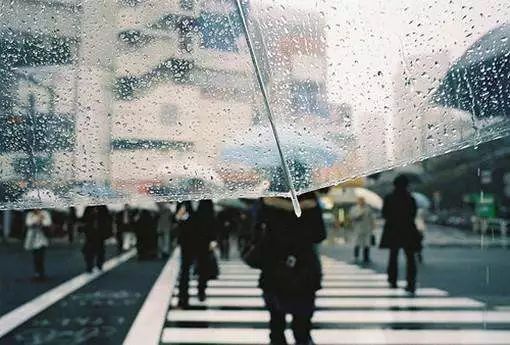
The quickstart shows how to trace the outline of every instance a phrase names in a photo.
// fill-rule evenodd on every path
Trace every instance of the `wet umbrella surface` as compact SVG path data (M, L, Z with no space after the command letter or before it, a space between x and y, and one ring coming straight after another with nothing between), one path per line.
M49 6L33 6L23 2L0 1L3 21L0 30L0 104L2 127L0 139L2 206L46 206L114 202L151 198L158 201L272 195L292 196L355 177L507 135L509 127L508 25L509 9L504 0L474 1L467 7L460 0L443 3L426 1L411 5L399 0L361 4L283 0L127 1L82 1ZM23 199L25 193L33 189L51 189L59 198Z

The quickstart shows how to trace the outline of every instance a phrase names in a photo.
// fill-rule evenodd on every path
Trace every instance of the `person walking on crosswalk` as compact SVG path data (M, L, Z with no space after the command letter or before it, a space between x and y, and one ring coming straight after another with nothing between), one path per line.
M421 249L421 236L415 224L415 220L417 209L416 201L408 191L409 179L404 175L400 175L394 179L394 191L385 198L382 212L385 223L381 240L380 247L390 249L387 273L388 273L388 281L391 288L397 288L398 270L398 256L400 249L404 250L406 256L407 266L407 285L406 290L410 293L414 294L416 287L416 280L417 270L415 256L416 252Z
M295 340L297 345L310 345L314 344L311 337L312 319L315 308L316 291L321 288L322 272L320 261L316 252L315 245L325 239L326 234L321 212L316 195L311 192L300 197L300 204L303 211L301 218L295 216L291 202L287 199L279 198L264 198L258 216L258 226L260 239L261 253L260 267L261 271L259 285L262 290L266 307L270 314L270 335L271 345L286 345L287 341L284 334L286 326L286 314L292 314L292 328Z
M354 255L356 261L357 261L361 250L363 250L363 263L367 265L370 261L370 247L372 244L373 231L375 226L375 217L373 211L366 203L365 198L361 197L357 199L357 204L351 208L350 215L353 225L353 230L355 238Z
M189 201L178 204L174 218L178 225L178 240L181 250L181 262L179 280L179 299L178 306L182 309L187 309L189 306L189 283L191 267L195 264L198 275L198 299L203 302L206 298L206 294L207 280L211 277L209 263L211 244L215 239L215 215L212 200L203 200L201 201Z

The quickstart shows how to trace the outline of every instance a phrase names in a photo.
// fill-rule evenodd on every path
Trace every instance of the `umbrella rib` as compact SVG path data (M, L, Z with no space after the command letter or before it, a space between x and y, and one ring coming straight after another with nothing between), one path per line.
M276 144L278 152L284 172L286 178L288 183L291 197L295 213L299 218L301 214L301 210L294 185L291 176L290 171L283 152L274 120L273 112L269 103L268 93L262 77L260 66L254 50L254 46L249 33L247 24L246 15L242 7L241 0L233 0L236 4L237 9L245 35L247 44L254 67L258 83L263 97L264 105L267 111L268 118Z

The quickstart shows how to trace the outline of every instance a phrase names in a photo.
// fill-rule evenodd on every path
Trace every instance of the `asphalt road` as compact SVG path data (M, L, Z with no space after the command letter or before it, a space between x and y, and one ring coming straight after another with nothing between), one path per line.
M46 344L121 344L163 266L163 261L140 262L135 259L131 259L94 281L72 293L10 333L0 339L0 345L7 344L41 345ZM452 246L432 246L424 249L424 263L419 266L419 281L421 286L439 288L448 292L451 296L468 297L487 303L489 308L510 307L510 250L496 247L483 247L454 245ZM30 253L23 251L19 245L0 246L0 311L2 315L57 285L83 272L83 260L78 245L62 245L54 245L48 252L48 273L51 279L45 283L34 283L29 280L32 273ZM349 244L329 245L325 243L321 247L322 254L346 262L353 262L352 248ZM371 249L372 264L368 266L376 271L384 273L388 254L386 250ZM403 279L405 266L401 259L400 278ZM108 247L109 258L115 254L114 247Z
M81 251L82 245L78 243L70 244L61 241L56 243L53 241L46 253L46 272L48 276L47 280L43 282L32 282L33 270L31 253L24 250L21 242L0 245L0 316L44 292L64 282L81 273L85 270L83 255ZM106 246L106 260L117 254L114 246Z
M452 295L470 297L484 302L491 306L510 306L510 250L499 248L483 248L470 246L466 247L454 246L426 247L423 252L424 262L418 266L418 280L421 285L427 287L433 286L446 290ZM332 257L349 262L353 261L352 246L348 245L333 246L329 245L322 245L322 252ZM372 262L369 267L385 274L388 251L374 248L371 252ZM399 278L405 280L405 264L402 252L399 267L400 271Z

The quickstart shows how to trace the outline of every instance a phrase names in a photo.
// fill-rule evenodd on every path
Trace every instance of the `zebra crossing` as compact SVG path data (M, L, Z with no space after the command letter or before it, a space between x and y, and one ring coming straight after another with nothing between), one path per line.
M452 345L456 344L477 345L510 344L510 311L500 310L489 310L484 303L469 298L449 296L446 291L434 288L420 288L414 297L409 297L403 289L391 289L387 287L386 276L369 269L323 257L323 288L317 295L317 310L313 319L314 325L313 336L317 345L380 345L384 344L401 345L407 344L420 345ZM218 279L210 282L207 291L208 299L204 302L198 302L196 282L191 282L190 295L190 309L182 310L176 308L178 298L172 297L165 324L161 334L160 344L217 344L257 345L269 343L267 325L270 315L265 311L261 292L257 287L259 271L251 269L239 260L220 263L220 275ZM292 335L289 331L286 338L292 341ZM400 281L398 286L403 286L404 282Z

